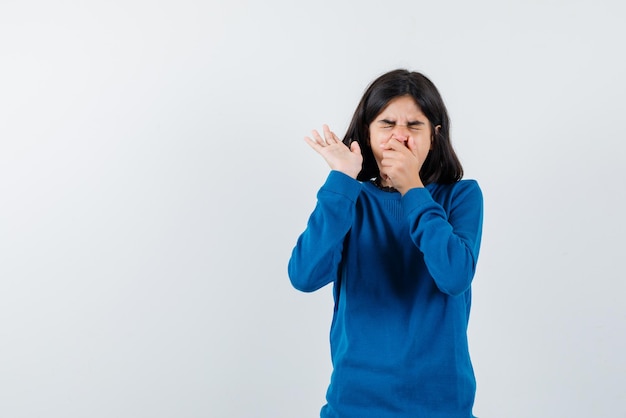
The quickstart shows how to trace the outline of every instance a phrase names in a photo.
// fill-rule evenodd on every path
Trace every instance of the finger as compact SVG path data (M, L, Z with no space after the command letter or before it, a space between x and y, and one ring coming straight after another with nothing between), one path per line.
M380 145L384 152L385 151L397 151L401 148L401 143L397 140L395 138L391 138L391 139Z
M309 137L304 137L305 143L306 141L308 145L316 151L319 152L319 151L322 147L316 140Z
M331 144L337 142L338 142L338 138L336 136L330 129L328 125L324 124L323 127L324 134L324 138L325 138L327 143Z
M394 137L393 137L381 144L381 148L382 147L386 149L396 149L401 144L399 140Z
M314 139L318 144L322 146L326 145L326 142L321 136L317 130L313 130L312 133Z
M408 148L407 142L408 144L408 139L412 137L408 137L406 138L393 138L397 144L400 148L400 149L404 148Z
M387 142L388 149L387 147L387 149L400 152L404 154L408 153L408 147L407 142L404 141L399 139L393 138Z

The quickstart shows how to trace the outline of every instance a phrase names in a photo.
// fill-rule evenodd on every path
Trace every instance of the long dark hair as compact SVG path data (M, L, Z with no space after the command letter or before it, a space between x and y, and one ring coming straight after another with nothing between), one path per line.
M460 162L451 144L449 135L450 127L449 117L442 98L434 84L423 74L402 69L396 69L380 76L369 85L356 109L343 141L348 146L353 141L358 141L362 151L364 160L362 170L356 178L361 181L366 181L379 176L379 169L370 146L369 126L386 107L392 99L402 96L408 96L412 97L431 124L432 140L432 147L420 171L420 177L424 184L435 183L449 184L460 180L463 175L463 170Z

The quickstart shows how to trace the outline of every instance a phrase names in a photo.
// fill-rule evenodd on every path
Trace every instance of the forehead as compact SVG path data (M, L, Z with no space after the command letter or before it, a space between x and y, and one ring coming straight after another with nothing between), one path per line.
M412 119L425 118L425 116L420 108L411 96L405 95L407 96L402 96L396 97L389 101L385 108L384 107L377 117L378 118L384 117L407 118Z

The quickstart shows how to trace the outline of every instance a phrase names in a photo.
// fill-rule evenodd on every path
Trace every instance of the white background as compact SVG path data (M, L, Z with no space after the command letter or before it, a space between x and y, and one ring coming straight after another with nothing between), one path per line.
M367 84L383 72L400 67L423 72L439 87L452 118L452 138L469 178L478 179L485 197L484 238L475 285L469 340L478 382L475 412L479 417L626 417L626 307L624 303L624 165L626 70L624 47L626 28L619 0L527 1L262 1L18 1L0 1L0 417L232 417L305 418L319 415L330 373L328 335L332 306L330 287L306 295L291 288L285 269L292 247L305 224L328 168L301 138L328 122L341 137Z

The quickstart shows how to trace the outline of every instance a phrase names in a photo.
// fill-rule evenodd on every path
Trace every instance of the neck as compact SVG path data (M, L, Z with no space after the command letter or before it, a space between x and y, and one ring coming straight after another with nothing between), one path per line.
M387 191L396 191L396 189L392 186L391 182L387 180L381 179L381 177L380 176L373 179L373 182L379 189Z
M393 186L390 180L378 178L379 184L384 187L393 187Z

